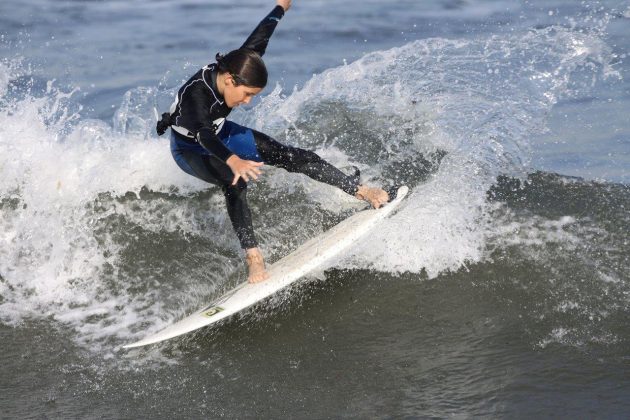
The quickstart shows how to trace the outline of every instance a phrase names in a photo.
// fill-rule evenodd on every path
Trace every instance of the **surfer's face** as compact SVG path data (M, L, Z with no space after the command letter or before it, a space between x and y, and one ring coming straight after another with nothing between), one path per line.
M230 108L238 107L240 105L250 103L253 97L262 91L262 88L252 87L241 85L237 86L231 76L228 75L225 79L225 83L223 91L223 95L227 106Z

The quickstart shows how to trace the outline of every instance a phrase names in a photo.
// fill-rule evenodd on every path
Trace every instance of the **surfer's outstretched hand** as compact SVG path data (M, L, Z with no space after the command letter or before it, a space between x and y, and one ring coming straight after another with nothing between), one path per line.
M285 12L290 8L291 4L291 0L277 0L277 5L280 5L285 11Z
M360 185L357 190L355 197L361 200L369 202L373 207L377 209L388 202L389 198L388 193L384 190L380 188L373 187L369 187L365 185Z
M259 168L264 165L262 162L258 162L247 160L242 159L235 155L233 155L228 158L226 162L234 174L232 185L236 185L240 177L247 183L251 179L257 180L259 176L263 174Z

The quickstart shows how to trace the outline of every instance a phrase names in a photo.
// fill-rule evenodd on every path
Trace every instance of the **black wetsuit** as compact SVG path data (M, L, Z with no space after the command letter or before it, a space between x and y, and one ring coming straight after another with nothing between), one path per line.
M226 198L228 214L243 249L257 247L257 242L254 235L249 208L246 199L247 183L240 178L236 185L231 185L234 175L225 162L233 153L243 159L258 161L294 172L302 173L316 180L335 186L352 195L356 193L359 181L358 175L347 176L313 152L281 144L263 133L239 125L224 119L231 111L216 87L216 80L218 73L216 64L210 64L201 69L179 89L176 103L172 106L168 122L171 127L171 150L175 160L182 170L205 181L222 187ZM277 5L259 24L241 47L253 50L262 56L265 52L269 39L285 10Z

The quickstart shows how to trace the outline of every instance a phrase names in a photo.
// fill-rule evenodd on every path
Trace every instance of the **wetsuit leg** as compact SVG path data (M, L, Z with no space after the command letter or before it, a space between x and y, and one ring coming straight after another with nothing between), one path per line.
M193 150L183 150L172 146L172 154L178 166L187 173L209 183L222 187L226 200L227 211L236 234L243 249L253 248L258 246L254 233L252 222L251 213L247 204L247 183L240 178L236 185L231 185L234 176L229 166L215 156L199 153Z
M190 153L186 153L184 158L195 172L195 176L205 181L222 187L226 201L227 211L242 248L245 249L253 248L258 246L254 233L251 214L247 201L247 183L240 178L236 185L231 185L234 176L230 168L225 163L215 156L208 155L202 156Z
M245 249L256 248L258 245L254 233L251 214L247 201L247 183L240 178L236 186L228 185L223 187L224 194L226 199L227 210L231 221L242 248Z
M355 195L359 185L359 179L358 175L348 176L338 169L321 158L314 152L282 144L263 133L252 130L256 144L257 149L263 161L267 164L283 168L290 172L302 173L316 180L339 188L351 195Z

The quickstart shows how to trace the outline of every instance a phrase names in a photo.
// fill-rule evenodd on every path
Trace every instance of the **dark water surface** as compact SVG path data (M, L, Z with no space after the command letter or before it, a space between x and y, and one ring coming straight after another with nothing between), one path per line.
M153 333L194 311L245 278L241 254L226 213L221 191L186 176L172 161L166 139L155 137L153 106L164 111L180 84L218 52L238 47L274 2L89 1L3 0L0 9L0 418L469 418L626 418L630 413L630 144L628 64L630 4L626 1L480 1L297 1L280 23L266 55L271 84L249 109L234 111L233 118L288 143L314 150L339 167L359 166L367 183L405 183L413 189L401 210L346 255L294 287L219 325L157 346L124 352L120 346ZM301 176L270 168L249 193L257 234L271 263L361 207L341 192Z

